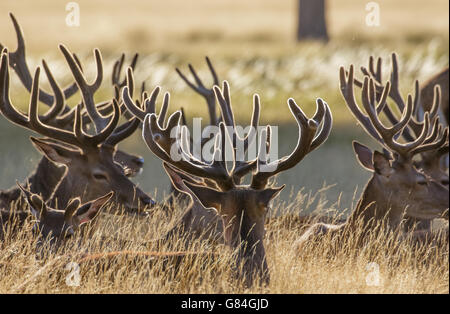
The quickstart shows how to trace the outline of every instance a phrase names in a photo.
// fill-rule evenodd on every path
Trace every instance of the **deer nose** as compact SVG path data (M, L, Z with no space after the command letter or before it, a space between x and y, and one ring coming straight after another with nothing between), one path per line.
M152 199L149 197L143 197L139 200L141 201L143 205L147 206L152 207L156 205L156 202Z
M139 166L143 166L144 164L144 158L140 157L136 158L135 157L134 162Z

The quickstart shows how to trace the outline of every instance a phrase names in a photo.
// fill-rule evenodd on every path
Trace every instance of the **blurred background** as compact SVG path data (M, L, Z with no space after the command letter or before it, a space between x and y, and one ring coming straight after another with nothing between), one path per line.
M279 154L291 152L297 141L297 128L286 104L288 98L293 97L309 116L315 111L315 99L321 97L330 105L334 116L333 133L325 144L310 154L294 169L280 175L277 181L288 185L281 197L284 201L299 190L313 194L326 186L326 205L343 210L351 206L356 191L357 199L370 174L358 165L352 151L351 141L356 139L375 148L376 144L363 133L346 107L338 88L339 66L366 66L370 55L383 58L384 79L388 78L391 52L399 54L401 90L405 95L413 90L413 80L424 81L449 63L449 2L445 0L386 0L372 1L350 0L329 1L315 0L238 0L92 1L28 1L1 0L0 5L0 42L11 50L16 48L15 33L8 12L14 13L25 34L28 66L33 70L44 58L63 87L73 80L58 48L58 43L63 43L80 57L88 77L92 78L95 71L92 49L98 46L101 50L105 65L104 85L95 98L99 101L113 97L109 81L113 63L124 51L128 62L137 51L140 55L135 76L138 83L145 81L148 90L159 84L164 91L171 91L171 111L184 107L188 118L201 115L207 123L207 109L203 99L186 86L175 71L176 66L189 75L187 64L192 63L206 84L213 82L203 57L210 56L221 81L225 79L230 82L235 115L240 124L248 125L251 113L253 92L260 94L262 102L261 123L279 126ZM0 117L0 189L6 189L13 185L16 179L22 180L33 170L41 156L33 147L28 138L31 133ZM157 198L161 198L169 184L159 162L145 146L137 131L133 136L120 146L126 150L144 156L146 161L144 172L134 180L149 193L157 190ZM11 97L16 106L26 111L29 94L12 74ZM79 101L79 95L71 99L71 105ZM48 88L46 80L42 78L43 88Z

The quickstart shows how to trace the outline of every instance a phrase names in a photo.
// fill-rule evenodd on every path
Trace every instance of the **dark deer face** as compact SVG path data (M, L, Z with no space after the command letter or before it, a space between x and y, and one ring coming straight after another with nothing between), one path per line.
M415 165L417 169L422 169L424 173L434 179L435 181L440 183L448 189L449 183L448 165L446 165L448 157L448 151L446 156L442 156L442 154L430 153L426 153L422 154L422 159L416 162Z
M206 208L215 208L223 221L225 243L232 247L239 250L240 259L242 259L244 268L243 272L246 277L246 281L251 281L250 277L255 275L266 282L269 280L269 273L263 241L265 232L264 223L269 209L271 201L284 187L255 190L248 186L240 186L224 192L207 187L185 182L186 185Z
M32 141L36 148L47 158L51 161L57 164L66 166L68 170L62 182L55 192L54 197L61 198L60 204L65 205L72 195L81 195L81 201L92 200L111 191L115 193L115 200L129 210L137 210L142 209L146 206L152 206L156 203L125 176L125 169L118 163L113 160L115 149L112 147L104 145L82 152L70 149L57 144L32 138Z
M372 191L367 191L371 199L382 203L378 207L380 217L384 216L389 210L389 215L393 221L400 221L403 216L418 219L428 220L440 217L448 212L449 196L448 189L422 172L418 171L410 160L403 161L392 161L385 155L377 151L373 152L364 145L354 142L354 149L357 157L362 166L373 173L371 183L366 187Z
M246 186L242 186L223 192L204 186L196 185L186 181L185 184L197 197L205 208L215 208L222 218L225 232L225 242L235 248L243 242L247 244L247 249L253 248L260 249L264 247L258 247L258 242L262 244L264 233L264 224L267 212L270 208L270 202L284 187L264 189L265 190L256 190Z
M111 197L113 193L111 192L93 201L80 206L80 202L79 198L71 200L64 210L55 209L48 207L41 197L36 194L31 193L19 185L25 195L30 211L36 219L36 222L33 229L42 239L49 240L52 247L57 248L65 243L67 239L73 237L77 231L84 227L87 223L92 221L97 217L99 212Z

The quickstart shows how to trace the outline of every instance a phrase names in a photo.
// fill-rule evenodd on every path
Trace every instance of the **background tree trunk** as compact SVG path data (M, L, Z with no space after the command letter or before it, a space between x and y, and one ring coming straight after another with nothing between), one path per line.
M327 31L325 15L325 0L298 0L298 17L297 40L299 41L307 39L317 39L327 41L329 39Z

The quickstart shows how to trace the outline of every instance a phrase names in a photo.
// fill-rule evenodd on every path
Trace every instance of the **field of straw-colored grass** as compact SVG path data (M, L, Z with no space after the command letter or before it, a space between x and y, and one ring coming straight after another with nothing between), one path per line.
M35 259L35 241L31 231L32 222L28 221L18 233L1 243L0 256L0 293L448 293L449 258L447 246L416 246L407 240L398 245L394 233L370 236L370 243L360 248L356 248L359 230L338 245L336 240L327 237L307 244L298 254L293 250L294 244L305 225L299 225L290 220L282 203L276 201L273 210L282 217L271 221L266 225L266 236L264 242L266 249L271 278L270 285L247 288L233 274L233 252L223 245L198 241L191 243L186 251L203 253L201 258L190 256L176 265L173 259L128 256L80 264L79 273L67 266L69 262L78 261L83 253L111 252L125 250L138 252L155 251L155 244L144 242L161 237L181 214L182 208L169 215L157 209L150 218L135 218L103 214L96 225L96 232L87 240L82 240L79 248L73 245L82 238L78 234L65 249L54 252L43 249L44 259ZM185 250L182 234L158 248L158 252ZM291 206L303 207L314 202L313 197L299 193L289 202ZM75 282L75 274L79 274L79 286L68 286L67 282ZM315 195L319 200L327 195ZM110 236L107 240L101 239L102 235ZM124 245L120 240L130 240Z

